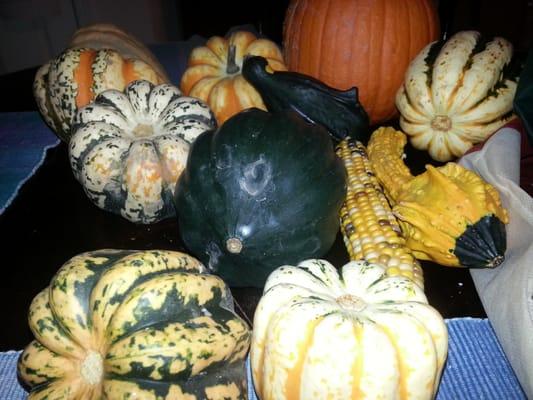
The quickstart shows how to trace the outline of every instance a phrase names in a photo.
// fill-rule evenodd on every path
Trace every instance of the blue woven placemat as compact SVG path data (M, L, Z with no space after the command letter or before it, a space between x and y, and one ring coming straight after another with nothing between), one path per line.
M22 186L33 174L44 161L47 149L57 145L59 140L43 121L38 112L12 112L8 113L0 113L0 215L13 200Z
M515 375L500 346L488 319L458 318L446 321L449 332L449 349L448 358L437 396L437 400L527 400ZM26 394L16 379L16 363L19 352L0 353L0 400L11 400L26 399ZM257 400L251 384L249 387L249 400ZM248 382L252 381L248 369Z
M25 391L19 384L16 377L16 364L20 351L10 351L6 352L0 353L0 400L14 400L25 399L27 396Z

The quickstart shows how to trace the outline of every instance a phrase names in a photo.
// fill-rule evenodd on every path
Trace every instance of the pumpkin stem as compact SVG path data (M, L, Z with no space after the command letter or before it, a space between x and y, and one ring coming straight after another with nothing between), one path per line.
M242 250L243 246L242 242L238 238L232 237L233 238L229 238L226 242L226 247L229 252L233 254L239 254Z
M236 54L236 46L234 45L230 45L228 50L227 61L227 66L226 70L227 74L233 74L238 73L240 69L235 60Z
M103 373L103 360L101 354L93 350L90 350L87 354L81 365L80 373L84 381L89 385L94 385L99 384L102 379Z

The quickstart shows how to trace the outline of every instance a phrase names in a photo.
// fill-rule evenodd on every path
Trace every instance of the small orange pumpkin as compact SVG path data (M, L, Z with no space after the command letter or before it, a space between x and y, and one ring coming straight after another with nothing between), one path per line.
M275 43L266 39L258 38L252 33L245 31L236 31L226 39L218 36L211 37L204 46L195 48L190 55L187 68L182 77L180 87L184 95L195 97L201 99L209 105L215 115L219 125L233 115L244 109L254 107L267 110L259 94L245 79L241 74L243 61L246 55L258 55L266 58L272 71L286 70L281 51Z
M335 88L345 90L357 85L359 91L360 101L370 117L371 123L376 124L396 116L395 99L396 92L403 82L405 72L410 62L425 45L437 39L439 32L438 16L431 0L291 0L285 16L283 39L284 56L289 70L310 75Z

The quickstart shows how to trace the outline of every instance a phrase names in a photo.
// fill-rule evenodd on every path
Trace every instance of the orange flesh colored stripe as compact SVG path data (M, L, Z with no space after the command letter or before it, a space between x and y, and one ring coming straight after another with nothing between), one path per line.
M124 60L124 62L122 68L122 74L124 79L125 85L126 86L130 83L138 79L140 77L139 76L136 71L135 71L133 62L130 60Z
M211 92L208 101L214 113L219 124L223 123L242 108L238 97L235 92L234 83L234 77L228 77L217 83Z
M357 323L354 327L354 337L357 343L357 353L354 360L352 367L351 376L353 377L352 386L352 392L351 399L362 399L366 397L365 395L361 390L361 379L363 371L363 359L362 352L359 350L363 348L362 331L362 327Z
M323 317L322 316L307 325L303 339L298 345L297 353L298 358L293 368L287 372L285 392L285 400L300 400L302 370L304 365L308 350L312 344L316 326L322 321Z
M400 354L401 349L399 348L395 337L393 333L388 330L385 326L381 325L380 327L389 339L395 351L397 357L399 373L399 386L398 391L400 400L408 400L408 394L407 390L406 379L409 374L409 370L405 366Z
M78 66L74 71L74 80L78 86L78 91L76 95L76 106L79 108L84 106L91 102L94 97L92 86L93 86L93 80L92 65L96 56L96 50L86 50L81 52L80 53Z

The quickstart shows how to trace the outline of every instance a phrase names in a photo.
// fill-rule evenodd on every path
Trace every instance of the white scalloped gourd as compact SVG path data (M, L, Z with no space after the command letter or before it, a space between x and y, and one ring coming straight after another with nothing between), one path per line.
M69 144L69 158L74 175L82 185L87 195L99 208L116 213L133 222L147 224L174 216L173 194L177 180L185 167L191 143L202 133L214 128L216 124L213 114L207 105L199 99L182 96L178 88L169 84L155 86L147 81L135 81L126 87L124 91L110 90L102 92L94 101L77 112L73 125L73 134Z
M429 399L435 396L447 353L448 339L446 326L440 314L428 304L424 292L410 279L398 276L388 277L382 266L361 261L351 261L339 271L326 260L305 260L297 266L283 266L274 271L269 277L254 316L251 356L252 374L257 394L262 400L345 399Z
M454 35L446 41L434 42L426 46L411 63L405 75L404 83L397 93L396 105L400 112L400 126L410 137L411 144L418 149L427 150L432 158L438 161L446 161L462 156L471 146L482 141L513 117L512 104L517 85L518 76L516 63L512 62L513 48L510 42L500 37L496 37L486 42L477 31L462 31Z

